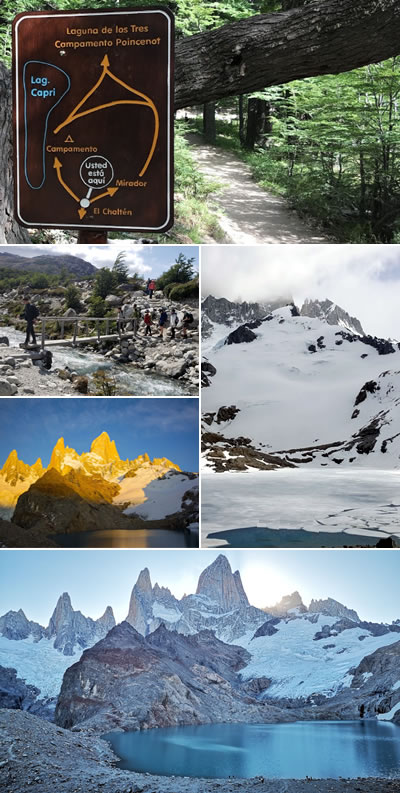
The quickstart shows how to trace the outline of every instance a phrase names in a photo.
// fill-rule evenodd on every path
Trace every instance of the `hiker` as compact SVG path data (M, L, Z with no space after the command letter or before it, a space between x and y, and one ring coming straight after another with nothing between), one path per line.
M123 332L124 326L124 316L123 311L121 307L118 308L117 319L117 329L118 333L119 331Z
M182 335L184 339L187 339L187 332L188 328L192 325L193 321L193 315L189 312L185 311L183 316L182 323Z
M166 331L168 327L168 315L166 309L163 307L160 312L159 322L159 326L160 336L161 336L164 341L166 337Z
M175 339L175 333L176 327L179 323L179 319L176 311L175 308L171 308L170 319L171 339Z
M135 303L134 302L133 309L133 331L135 336L137 335L139 326L139 322L141 318L141 313L139 308L137 304Z
M132 325L133 309L129 304L124 304L122 307L122 311L125 322L124 325L126 330L132 329Z
M153 323L150 313L148 309L146 309L146 311L144 315L144 323L146 327L145 332L145 336L150 335L151 337L151 326Z
M152 279L148 278L146 283L145 292L146 295L149 295L149 285L151 281L151 280Z
M27 347L29 344L29 338L32 337L32 342L35 346L37 344L36 339L34 328L34 323L35 319L39 316L39 311L37 307L31 304L28 297L25 297L23 300L25 306L24 311L20 316L21 319L25 319L27 323L26 330L26 338L23 346Z
M148 291L150 299L152 299L154 290L155 290L156 284L156 283L152 278L148 284Z

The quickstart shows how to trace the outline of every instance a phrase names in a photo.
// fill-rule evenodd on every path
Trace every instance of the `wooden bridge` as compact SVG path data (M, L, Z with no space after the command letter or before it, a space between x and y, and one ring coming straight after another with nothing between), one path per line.
M125 331L124 327L130 325L134 320L130 318L122 319L118 317L88 317L86 314L81 316L78 315L69 317L39 317L37 321L41 322L41 339L40 346L43 351L46 348L58 346L75 346L90 343L96 340L100 341L105 340L114 340L129 337L135 335L133 331ZM60 327L60 338L56 339L46 339L46 324L50 322L57 322ZM65 337L65 325L72 326L72 337L68 338ZM82 336L78 335L80 325L84 324L86 331L86 335ZM89 335L89 324L94 324L94 335ZM105 333L101 333L101 325L105 326ZM112 326L116 327L112 333Z

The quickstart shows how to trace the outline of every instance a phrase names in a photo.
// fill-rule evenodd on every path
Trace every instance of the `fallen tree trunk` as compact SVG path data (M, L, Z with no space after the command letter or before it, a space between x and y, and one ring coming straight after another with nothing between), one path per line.
M9 71L0 62L0 243L29 243L30 239L27 230L19 226L13 215L13 188L12 165L13 160L11 126L12 113L11 80Z
M175 103L176 108L213 101L225 97L261 90L266 87L312 76L344 72L400 54L400 0L318 0L308 5L285 12L255 16L203 33L179 40L176 47L176 80Z

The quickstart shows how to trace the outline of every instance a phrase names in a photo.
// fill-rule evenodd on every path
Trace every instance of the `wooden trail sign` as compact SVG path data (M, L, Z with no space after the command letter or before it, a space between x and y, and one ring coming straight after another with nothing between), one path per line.
M123 10L68 12L27 12L16 16L13 26L13 64L16 218L21 225L36 227L147 231L164 231L173 224L173 16L164 6Z

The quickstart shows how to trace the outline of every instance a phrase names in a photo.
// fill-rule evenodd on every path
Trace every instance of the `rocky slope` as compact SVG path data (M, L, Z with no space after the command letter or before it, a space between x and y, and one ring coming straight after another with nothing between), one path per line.
M258 703L241 690L237 673L244 665L249 655L242 649L221 643L209 630L190 636L171 634L163 625L147 637L143 637L126 621L109 632L106 638L84 652L80 660L66 671L56 707L55 722L66 729L78 725L104 732L115 728L131 729L178 725L238 721L248 722L286 720L291 719L276 708Z
M203 449L205 467L215 471L277 468L283 465L301 466L395 468L400 456L400 349L398 343L345 330L336 310L328 313L339 325L332 324L325 319L300 316L289 306L273 312L264 318L238 327L207 351L207 366L213 366L213 372L205 372L209 384L203 393L204 428ZM232 372L239 374L232 388Z
M366 335L360 322L356 317L351 316L342 308L328 299L322 300L318 300L306 299L303 304L300 310L300 315L321 319L329 324L339 326L344 328L352 333L359 334L361 337Z

